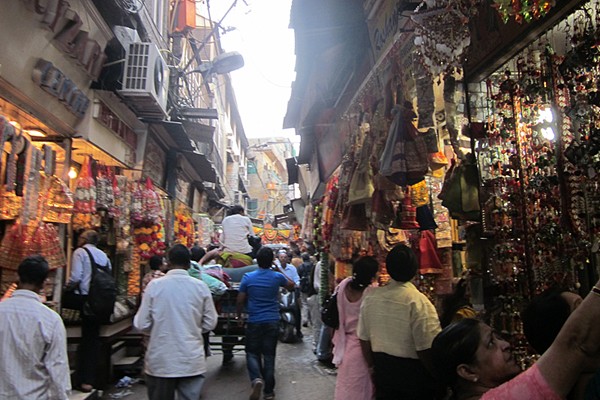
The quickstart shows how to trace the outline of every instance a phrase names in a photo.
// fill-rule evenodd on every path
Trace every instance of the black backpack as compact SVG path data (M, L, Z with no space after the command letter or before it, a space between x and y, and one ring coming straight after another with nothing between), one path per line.
M100 323L106 323L110 322L110 318L113 313L116 300L117 292L116 282L107 266L99 266L95 261L91 253L86 247L82 248L87 252L91 262L92 274L88 295L85 307L85 311L89 313Z
M311 277L313 273L314 269L314 265L309 262L303 262L299 269L300 283L300 291L303 293L307 293L309 296L315 293L313 283Z

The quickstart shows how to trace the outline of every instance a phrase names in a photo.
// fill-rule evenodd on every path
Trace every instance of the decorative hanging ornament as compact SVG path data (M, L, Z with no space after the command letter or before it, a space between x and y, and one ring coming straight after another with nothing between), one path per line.
M494 0L492 7L496 9L504 23L506 23L513 17L517 23L528 23L545 16L554 5L554 1L548 0Z
M416 25L414 43L419 50L425 66L434 77L444 73L449 73L456 69L461 69L466 51L470 44L470 32L468 26L470 15L475 13L476 2L464 1L435 1L431 2L423 2L415 11L411 18ZM426 11L419 11L424 4L428 5Z

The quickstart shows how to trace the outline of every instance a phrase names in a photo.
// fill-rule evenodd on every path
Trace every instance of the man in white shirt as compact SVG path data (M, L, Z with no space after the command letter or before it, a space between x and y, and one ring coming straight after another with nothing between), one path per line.
M141 305L134 319L134 326L141 331L150 333L150 338L145 358L145 367L148 396L150 400L174 400L176 392L179 399L199 399L204 380L204 374L207 369L202 333L212 331L217 323L217 315L209 288L205 283L188 275L187 270L190 266L190 252L184 245L176 244L168 252L168 260L169 270L165 276L149 283L144 294Z
M254 233L252 223L249 217L246 216L244 209L241 205L234 205L230 210L228 216L223 219L222 224L223 233L222 236L222 242L226 251L241 253L254 257L253 250L248 241L248 235L253 235Z
M386 256L386 269L392 279L386 286L377 288L366 295L361 305L357 333L364 354L369 366L374 368L374 382L378 399L408 399L421 400L434 398L437 388L431 373L431 345L435 337L441 330L437 312L431 301L410 282L414 277L418 269L418 261L413 251L403 244L397 244Z
M41 303L38 294L42 290L49 271L48 263L41 255L26 257L18 268L19 286L10 298L0 303L0 399L28 399L67 400L71 387L67 351L66 332L62 320L58 314Z

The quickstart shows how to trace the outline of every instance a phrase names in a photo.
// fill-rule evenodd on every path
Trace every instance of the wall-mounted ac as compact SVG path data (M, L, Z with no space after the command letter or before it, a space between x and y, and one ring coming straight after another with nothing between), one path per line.
M168 67L154 43L130 43L126 56L122 88L118 92L131 109L135 112L138 117L143 117L162 120L167 115L166 108L169 82L169 72Z

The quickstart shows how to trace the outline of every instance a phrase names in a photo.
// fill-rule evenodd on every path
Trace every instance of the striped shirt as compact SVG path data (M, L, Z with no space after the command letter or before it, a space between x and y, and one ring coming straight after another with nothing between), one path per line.
M11 298L0 303L0 399L20 399L59 400L68 399L68 394L71 388L67 351L66 332L62 320L58 314L41 303L37 294L28 290L16 290Z

